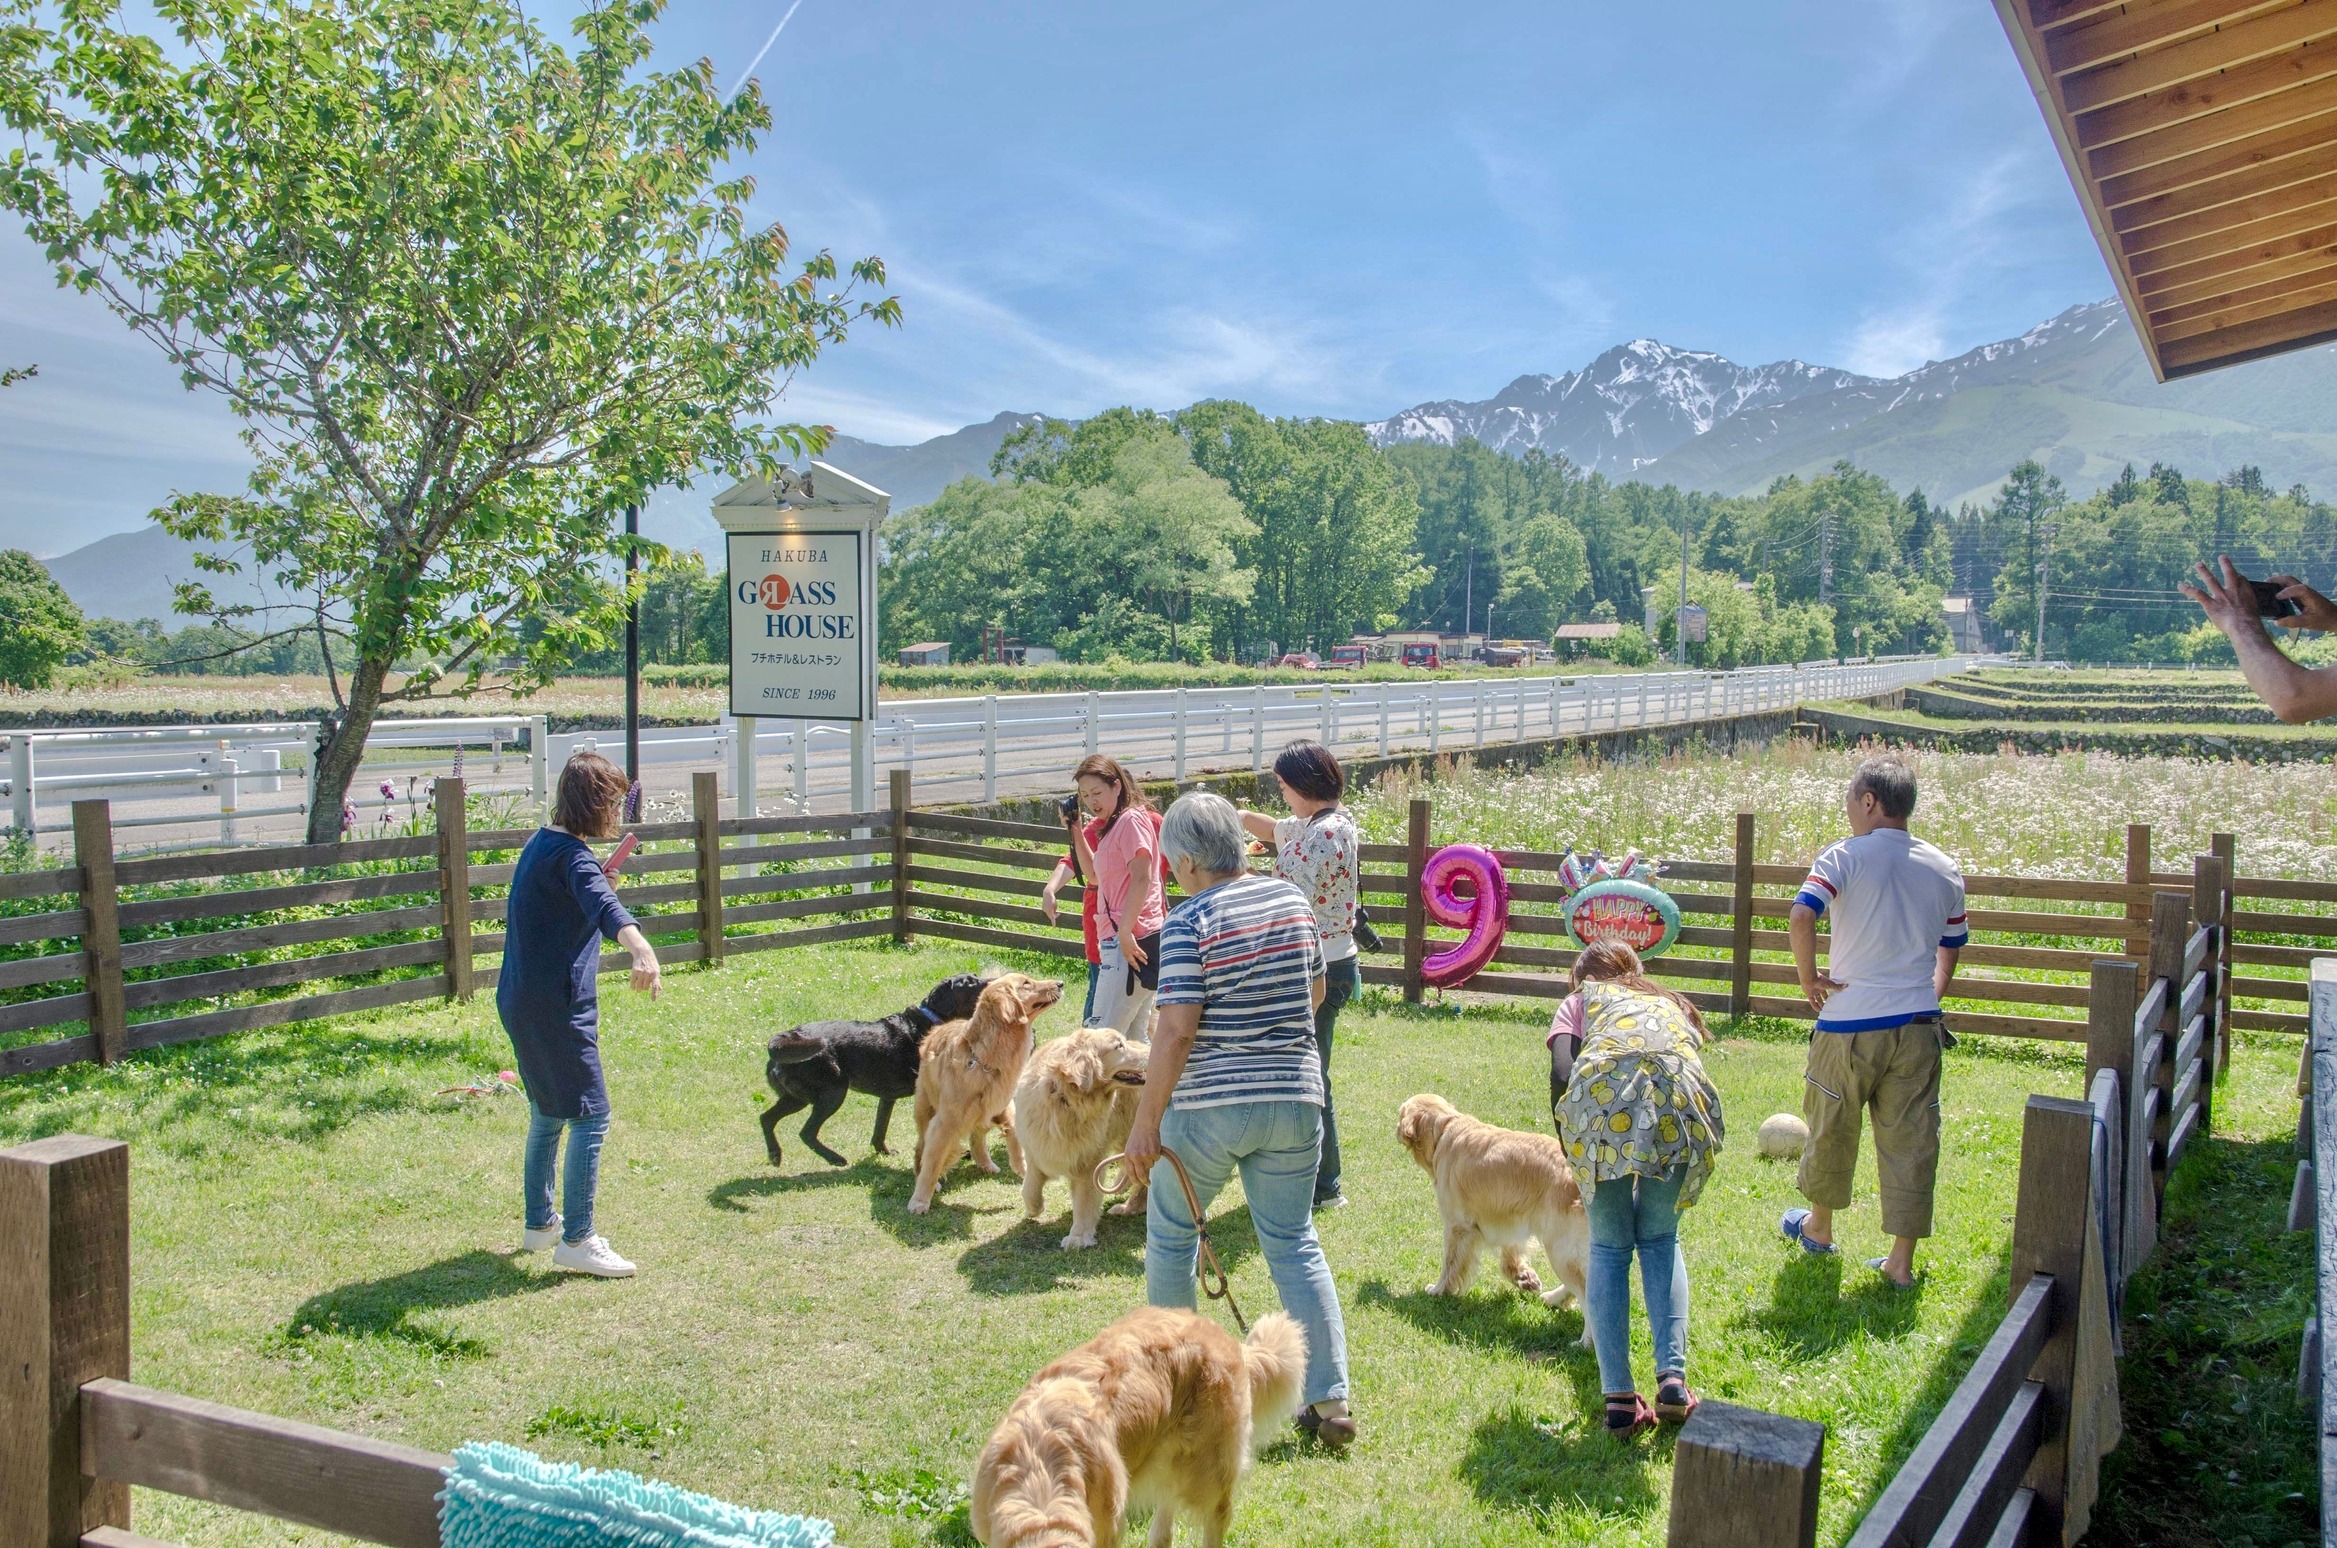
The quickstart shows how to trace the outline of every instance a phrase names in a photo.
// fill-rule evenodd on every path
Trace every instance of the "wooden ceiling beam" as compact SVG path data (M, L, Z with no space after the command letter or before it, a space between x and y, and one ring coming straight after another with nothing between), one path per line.
M2152 277L2155 288L2145 292L2145 306L2153 310L2213 297L2253 283L2301 276L2337 262L2337 228L2332 228L2324 241L2285 257L2245 264L2235 268L2219 268L2210 263L2192 277L2171 281L2164 275Z
M2171 245L2142 254L2128 256L2125 261L2140 283L2147 283L2147 276L2197 261L2250 250L2315 230L2337 220L2337 197L2303 208L2287 211L2237 227Z
M2079 115L2232 72L2248 65L2270 62L2304 44L2337 36L2337 0L2296 0L2286 8L2236 22L2179 42L2120 59L2060 82L2066 111Z
M2337 38L2323 38L2231 69L2174 84L2143 96L2087 111L2073 111L2071 121L2080 146L2090 150L2179 125L2227 109L2279 95L2295 87L2337 76Z
M2284 279L2228 290L2192 301L2152 310L2148 323L2162 339L2190 335L2210 327L2224 326L2283 311L2323 298L2323 289L2337 296L2337 264L2324 264L2321 268Z
M2102 182L2098 190L2105 206L2115 211L2199 189L2201 198L2211 197L2219 181L2260 169L2273 170L2281 163L2323 152L2337 139L2337 106L2298 122ZM2296 175L2312 175L2308 168ZM2203 209L2205 203L2186 207ZM2160 208L2176 210L2172 204Z
M2328 224L2237 251L2215 254L2201 259L2133 277L2138 304L2137 313L2148 310L2148 298L2169 288L2205 278L2224 278L2258 266L2281 262L2337 244L2337 220Z
M2029 25L2040 33L2127 8L2128 0L2025 0L2026 19Z
M2214 180L2192 185L2176 192L2111 210L2112 226L2125 237L2186 219L2215 219L2217 223L2235 223L2225 212L2261 196L2274 195L2311 181L2337 167L2337 134L2314 144L2312 154L2292 155Z
M2120 234L2121 250L2135 257L2191 240L2250 225L2255 221L2337 200L2337 170L2324 161L2322 175Z
M2294 0L2132 0L2118 9L2052 33L2044 41L2052 72L2064 77L2094 67L2291 4Z
M2284 91L2169 126L2114 144L2085 151L2084 161L2089 177L2098 182L2164 164L2181 157L2217 149L2290 126L2312 116L2337 107L2337 77L2314 80Z
M2153 320L2152 326L2162 342L2167 344L2208 334L2227 333L2246 324L2269 318L2287 316L2320 302L2337 301L2337 278L2305 288L2282 287L2279 294L2218 308L2188 309L2188 315L2163 321Z
M2324 302L2239 325L2225 331L2170 341L2165 348L2167 376L2180 377L2337 339L2337 302Z

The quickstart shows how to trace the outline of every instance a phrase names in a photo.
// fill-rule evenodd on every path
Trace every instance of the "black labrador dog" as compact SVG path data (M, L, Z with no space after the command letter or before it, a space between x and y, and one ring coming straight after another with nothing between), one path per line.
M780 1119L809 1105L811 1113L800 1133L805 1143L830 1165L845 1166L847 1159L821 1142L818 1131L854 1090L879 1098L873 1140L875 1152L890 1155L885 1139L894 1102L915 1093L922 1040L935 1024L971 1017L986 979L978 974L959 974L939 982L921 1004L874 1021L834 1020L807 1023L770 1038L767 1079L778 1100L760 1117L771 1165L782 1164L782 1152L774 1128Z

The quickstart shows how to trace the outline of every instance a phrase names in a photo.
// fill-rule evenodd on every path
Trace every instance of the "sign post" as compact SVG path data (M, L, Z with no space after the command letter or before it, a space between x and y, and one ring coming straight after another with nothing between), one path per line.
M762 717L799 720L795 757L808 756L810 722L848 723L851 740L850 810L869 811L877 804L870 730L878 712L876 660L876 545L879 526L889 511L889 495L821 461L806 471L746 479L715 497L712 514L725 533L730 644L730 706L738 734L737 810L742 817L755 815L754 738Z

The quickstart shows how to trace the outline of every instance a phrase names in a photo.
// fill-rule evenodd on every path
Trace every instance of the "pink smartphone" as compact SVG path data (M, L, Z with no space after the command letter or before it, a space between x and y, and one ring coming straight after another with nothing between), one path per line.
M614 879L625 863L637 849L639 842L637 834L627 833L615 850L603 863L604 876Z

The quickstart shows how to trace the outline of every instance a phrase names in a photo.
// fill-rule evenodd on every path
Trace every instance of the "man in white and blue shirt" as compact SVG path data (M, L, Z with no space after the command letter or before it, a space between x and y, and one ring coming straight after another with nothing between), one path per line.
M1883 1229L1894 1239L1889 1254L1868 1263L1898 1285L1912 1284L1915 1243L1931 1234L1939 1151L1941 1059L1951 1042L1940 1007L1967 936L1963 878L1950 857L1907 831L1918 791L1913 770L1898 758L1867 759L1850 781L1845 807L1852 836L1821 851L1791 907L1790 937L1800 983L1817 1016L1805 1080L1804 1115L1810 1129L1796 1183L1812 1207L1786 1212L1783 1233L1811 1252L1833 1252L1832 1212L1850 1205L1862 1118L1871 1117L1878 1164ZM1817 970L1817 920L1832 919L1827 972Z

